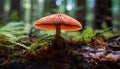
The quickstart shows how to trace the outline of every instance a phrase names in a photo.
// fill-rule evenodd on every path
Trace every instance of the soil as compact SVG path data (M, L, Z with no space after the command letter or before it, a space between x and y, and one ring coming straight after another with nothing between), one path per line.
M57 40L54 41L51 45L41 46L40 45L37 49L30 51L32 50L27 50L22 48L19 46L17 46L13 49L6 49L1 47L0 50L0 69L120 69L120 35L116 35L108 39L106 39L102 36L97 36L93 38L92 39L90 42L77 42L73 40L69 40L64 42L62 41L60 42L64 43L62 45L61 43L62 47L54 47L57 45L56 42ZM29 43L28 41L27 45ZM63 46L64 45L64 48Z

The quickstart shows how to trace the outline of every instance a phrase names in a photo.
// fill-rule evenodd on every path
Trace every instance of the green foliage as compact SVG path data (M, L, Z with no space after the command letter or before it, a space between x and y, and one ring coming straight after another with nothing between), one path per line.
M22 22L18 23L16 22L13 22L9 23L3 27L0 28L0 37L4 37L10 40L17 40L17 36L18 37L24 34L26 32L22 31L24 30L23 23Z
M0 42L0 46L7 47L5 48L10 48L11 49L12 48L13 49L15 45L19 45L23 47L26 47L21 44L16 42L21 36L25 36L24 33L25 35L26 31L24 31L24 23L22 22L12 22L10 23L9 23L6 25L0 28L0 40L1 38Z
M37 48L39 46L50 45L55 38L55 36L53 35L47 36L49 35L45 35L36 43L34 43L28 47L28 50L33 50Z
M71 38L73 38L73 40L78 41L85 42L89 42L92 38L93 37L97 34L93 31L94 30L88 27L80 33L79 31L77 32L70 32L72 33L67 32L70 34L66 34L69 36L68 39Z
M0 28L0 47L4 47L8 49L14 49L15 46L19 46L24 48L28 50L33 50L37 48L38 46L42 46L48 44L52 43L51 42L54 38L54 36L50 35L51 36L43 34L40 38L41 39L37 42L33 43L29 46L27 46L20 41L19 42L17 41L22 39L20 38L26 39L26 37L30 38L26 35L24 35L28 33L28 31L26 31L26 27L25 26L26 24L22 22L12 22L10 23L9 23L6 25ZM27 40L22 40L23 42ZM38 37L37 39L39 39Z
M18 21L19 19L18 13L19 12L15 11L11 13L10 18L11 21Z
M106 29L104 30L95 30L96 33L99 33L105 37L106 39L114 35L113 34L113 33L109 31L106 31Z
M107 22L103 22L102 25L102 29L100 30L95 30L96 33L101 33L101 35L103 35L106 39L112 36L113 36L113 34L111 28L108 28L107 24L105 23Z
M82 34L78 31L70 31L72 32L69 31L67 32L62 34L63 37L67 40L72 39L78 41L80 37L80 34Z
M83 42L87 42L91 41L91 39L97 34L92 30L94 29L88 28L84 30L81 34L79 39L81 39L79 40Z
M14 44L11 43L6 37L0 36L0 48L4 49L2 48L9 49L14 49ZM0 33L0 35L1 35L1 34Z
M104 33L103 34L103 35L106 39L113 36L113 33L111 32L106 32Z
M25 31L24 30L24 23L22 22L13 22L9 23L6 25L0 28L0 34L4 34L2 35L9 37L13 39L13 38L17 38L17 37L21 36L27 32Z
M88 42L91 41L92 38L95 37L98 32L100 35L103 35L105 38L108 38L110 37L113 36L113 33L109 31L109 28L107 26L105 22L103 24L102 26L103 29L100 30L93 30L91 27L87 26L86 29L81 32L81 33L78 31L78 32L69 32L67 34L68 37L67 37L68 40L69 38L73 38L73 40L75 40L75 41ZM64 36L65 36L65 35ZM66 37L65 38L66 38Z
M105 21L104 21L101 26L102 28L103 29L109 28L108 27Z

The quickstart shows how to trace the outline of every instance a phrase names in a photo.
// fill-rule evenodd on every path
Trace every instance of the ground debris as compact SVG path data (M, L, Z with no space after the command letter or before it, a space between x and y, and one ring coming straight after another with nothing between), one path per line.
M11 65L15 65L18 64L17 67L20 67L22 69L30 69L28 68L37 69L114 69L120 69L120 36L116 36L108 39L103 38L105 37L98 36L96 37L95 37L89 42L83 42L69 41L65 41L65 47L65 48L62 47L61 49L57 48L56 50L55 45L55 43L53 47L51 43L51 45L39 46L37 49L33 50L26 50L20 47L16 47L16 48L11 50L7 50L2 48L0 48L0 67L1 69L7 66L8 69ZM62 44L63 45L64 47L64 44ZM14 69L16 68L11 68ZM32 68L33 67L35 68Z

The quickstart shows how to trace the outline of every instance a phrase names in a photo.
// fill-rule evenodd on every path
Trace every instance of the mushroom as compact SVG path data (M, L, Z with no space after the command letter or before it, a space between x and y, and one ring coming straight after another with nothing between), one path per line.
M56 35L60 36L61 32L61 30L72 31L78 30L82 29L82 26L80 22L71 17L66 15L67 14L54 14L41 18L34 23L34 26L39 29L50 30L56 30Z

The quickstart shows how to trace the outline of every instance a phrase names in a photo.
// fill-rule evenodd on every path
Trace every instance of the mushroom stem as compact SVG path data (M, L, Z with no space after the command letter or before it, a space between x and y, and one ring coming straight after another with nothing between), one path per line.
M60 25L56 25L56 35L60 36L61 32Z

